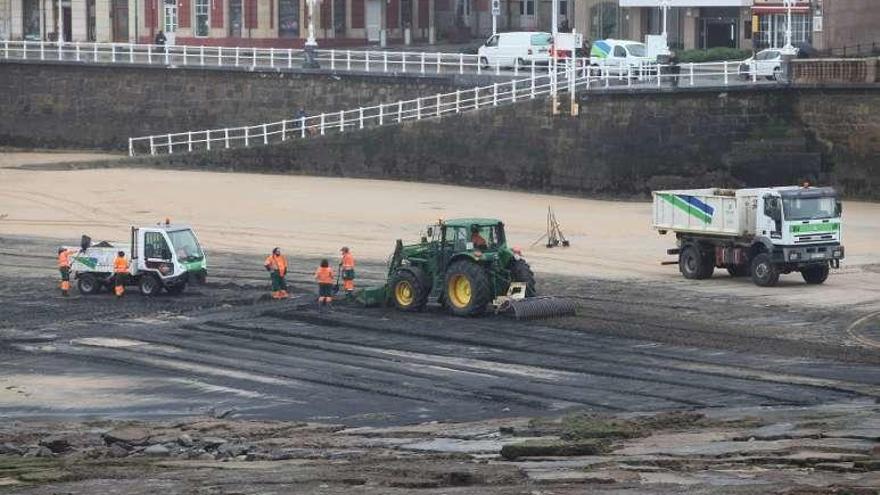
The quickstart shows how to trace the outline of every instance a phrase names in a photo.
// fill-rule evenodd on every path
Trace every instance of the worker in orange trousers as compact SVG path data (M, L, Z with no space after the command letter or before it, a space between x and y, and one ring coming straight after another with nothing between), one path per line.
M70 285L70 270L71 264L70 257L78 252L74 250L69 250L61 246L58 251L57 265L61 276L60 287L63 296L67 297L69 295Z
M116 297L120 298L123 296L125 289L124 287L128 277L130 269L130 262L127 260L123 251L118 251L117 256L114 261L114 289Z
M341 274L343 282L343 287L347 298L352 298L355 287L354 283L355 275L355 260L349 247L341 247L342 258L340 264Z

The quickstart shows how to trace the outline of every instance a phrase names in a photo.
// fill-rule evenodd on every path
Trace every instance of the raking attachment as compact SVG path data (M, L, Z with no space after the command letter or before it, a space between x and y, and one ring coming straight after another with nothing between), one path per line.
M497 297L493 302L496 314L508 312L512 312L515 318L519 320L526 319L536 319L566 316L572 316L576 314L576 304L571 300L550 296L541 296L526 298L526 283L514 282L509 287L507 295Z

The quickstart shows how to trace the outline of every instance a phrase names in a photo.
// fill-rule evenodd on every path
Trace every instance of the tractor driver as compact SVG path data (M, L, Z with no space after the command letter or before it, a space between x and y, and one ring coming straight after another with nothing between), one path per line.
M471 242L475 249L482 249L484 250L488 248L487 241L482 237L480 233L480 229L478 225L475 224L471 226Z

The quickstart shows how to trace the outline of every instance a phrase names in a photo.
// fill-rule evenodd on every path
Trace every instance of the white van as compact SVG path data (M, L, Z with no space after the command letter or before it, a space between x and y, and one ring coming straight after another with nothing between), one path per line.
M594 41L591 46L590 57L590 65L610 74L626 74L630 72L630 67L633 75L638 75L640 70L652 69L657 62L656 58L647 56L646 45L638 41L607 39Z
M480 65L485 68L498 66L503 67L512 67L517 64L522 68L530 67L533 61L537 64L545 64L549 62L550 53L552 42L552 34L545 32L506 32L494 35L488 39L484 45L479 48L478 52Z

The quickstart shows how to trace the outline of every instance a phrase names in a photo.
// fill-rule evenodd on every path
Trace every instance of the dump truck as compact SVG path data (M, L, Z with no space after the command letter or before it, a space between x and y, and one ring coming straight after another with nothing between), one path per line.
M688 279L706 279L712 276L715 268L725 268L732 277L749 276L758 286L775 286L781 275L799 271L807 284L822 284L827 279L830 268L838 268L844 256L844 247L841 243L841 222L842 206L834 189L829 187L800 186L756 188L735 190L722 188L658 191L653 192L653 227L662 235L672 231L676 237L677 247L666 252L671 255L677 255L679 260L665 264L677 264L682 275Z
M389 304L405 312L422 311L430 302L444 306L455 316L478 316L493 307L497 310L510 310L519 318L547 317L574 313L574 303L556 298L537 296L535 277L528 263L507 244L504 225L500 220L487 218L464 218L452 220L440 221L426 228L420 242L405 245L401 239L397 241L388 265L386 285L364 290L357 296L367 305Z
M80 247L67 247L78 252L72 257L71 273L77 282L78 290L85 295L93 295L114 285L113 263L118 252L122 251L131 262L126 284L136 286L144 296L158 295L163 289L170 294L181 294L189 283L204 283L207 276L207 264L206 257L192 228L187 225L177 225L167 222L153 226L131 227L129 242L101 242L93 245L90 236L83 235Z

